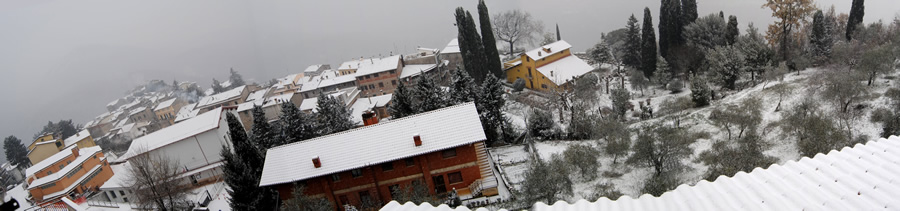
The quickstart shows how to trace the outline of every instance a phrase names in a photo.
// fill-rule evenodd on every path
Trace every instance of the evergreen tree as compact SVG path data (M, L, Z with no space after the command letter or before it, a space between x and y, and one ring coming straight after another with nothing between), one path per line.
M717 47L711 50L707 54L707 64L713 72L716 77L715 82L725 88L732 90L736 90L735 84L742 74L745 67L746 69L746 62L744 54L735 47L731 46L725 46L723 47Z
M865 11L864 10L864 0L853 0L850 13L847 22L846 34L845 36L848 41L852 39L852 35L856 30L859 25L862 24Z
M553 121L553 117L551 112L538 109L533 109L531 113L528 117L526 128L530 136L537 138L539 140L549 140L555 138L559 132L556 123Z
M419 102L416 106L418 110L417 114L418 113L426 112L442 108L447 106L451 104L449 101L449 96L432 80L428 76L422 75L416 85L415 91L413 93L413 97Z
M222 92L226 90L225 88L221 86L220 82L216 79L214 77L211 87L213 90L213 94L216 94Z
M355 127L355 123L352 121L351 112L348 108L344 106L343 102L333 97L320 94L317 101L317 112L315 117L318 129L316 134L321 135L326 135L347 130Z
M557 39L555 40L560 41L561 39L560 31L559 29L558 24L556 24L556 33Z
M774 53L766 44L765 40L758 32L757 28L751 22L746 30L746 34L741 36L738 41L737 46L746 57L745 58L747 65L746 70L751 73L751 80L756 81L758 76L761 76L771 65L773 59Z
M729 18L726 28L725 35L726 44L731 45L735 44L740 33L739 34L738 22L736 16L732 15Z
M641 69L644 74L646 78L652 78L655 70L656 70L657 56L657 49L656 38L652 22L652 17L649 8L645 7L643 25L641 37Z
M261 148L263 150L265 150L278 145L281 141L279 135L269 123L262 108L262 107L257 105L252 108L252 113L253 123L251 131L251 139L255 141Z
M502 111L505 103L503 86L497 78L490 75L485 80L476 103L480 116L481 121L487 137L487 142L488 146L492 146L506 137L502 137L504 127L507 125L507 120Z
M474 101L477 96L478 91L475 83L473 79L464 71L455 71L452 80L452 84L450 88L450 102L453 104L457 104L465 102L470 102Z
M631 95L628 91L623 88L618 88L612 90L610 97L612 102L613 109L617 118L624 121L626 118L626 113L631 105L632 105L629 99L631 99Z
M391 115L394 119L402 118L416 113L412 100L412 90L407 89L405 83L401 82L395 90L392 96L391 104L389 105L388 109ZM457 70L458 72L462 70Z
M658 27L659 33L659 54L665 58L670 59L668 56L670 49L673 49L683 43L682 33L684 21L682 19L681 0L662 0L661 3L659 16L660 20Z
M691 97L692 101L696 107L703 107L709 105L711 100L711 95L712 93L707 82L702 78L698 77L691 81Z
M478 11L480 22L481 35L486 61L488 72L498 77L502 77L504 74L494 34L490 18L491 17L487 8L483 0L479 0Z
M230 76L229 78L231 83L230 86L225 88L233 88L245 85L245 83L241 75L235 71L232 67L230 70Z
M225 183L230 187L227 190L231 197L229 200L230 207L235 210L274 210L277 205L278 199L278 193L269 187L258 187L264 161L264 156L261 148L254 143L246 133L241 124L232 113L226 113L226 121L228 122L230 139L234 148L225 145L220 153L224 161L223 171Z
M485 64L484 47L476 29L474 21L470 13L465 11L461 6L456 11L455 17L456 17L458 32L458 40L461 54L463 58L463 66L476 81L479 82L483 81L486 73Z
M627 29L626 34L624 50L622 61L625 65L630 67L639 68L641 63L641 29L635 16L632 14L629 18L627 22L626 29Z
M312 115L300 111L293 103L287 102L281 104L282 113L279 119L282 127L282 140L278 145L288 144L312 138L317 136Z
M14 136L9 136L5 138L3 148L4 146L6 158L9 163L23 169L31 166L31 162L27 156L28 152L27 148L22 144L21 140Z
M826 19L821 10L818 10L813 17L813 25L809 40L811 45L812 56L819 62L824 61L830 57L833 42L825 19Z
M179 83L178 81L173 79L172 85L175 91L179 91L180 89Z
M693 22L699 17L698 15L697 8L697 4L696 0L682 0L682 14L683 22L684 20L683 26L685 26Z

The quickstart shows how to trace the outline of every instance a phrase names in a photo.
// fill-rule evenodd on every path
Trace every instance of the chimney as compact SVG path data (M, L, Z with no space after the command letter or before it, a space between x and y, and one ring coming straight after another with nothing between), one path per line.
M538 56L541 56L541 51L538 51Z
M321 163L319 157L313 157L312 160L313 164L315 168L319 168L321 167Z
M414 134L413 137L415 146L417 146L417 147L422 145L422 143L421 138L419 134Z
M372 110L366 110L362 115L364 126L367 126L377 124L379 121L379 119L376 113L371 111Z

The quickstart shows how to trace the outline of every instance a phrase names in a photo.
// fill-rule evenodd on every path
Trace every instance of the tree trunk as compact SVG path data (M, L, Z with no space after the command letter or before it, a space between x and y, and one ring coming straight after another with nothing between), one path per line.
M510 48L509 55L512 56L514 56L514 42L512 41L509 42Z

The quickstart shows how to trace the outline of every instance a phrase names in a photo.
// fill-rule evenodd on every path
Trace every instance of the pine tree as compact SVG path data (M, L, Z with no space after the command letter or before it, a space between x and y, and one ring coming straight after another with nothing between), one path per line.
M846 35L845 36L848 41L852 39L852 35L856 30L858 25L862 24L865 11L864 6L864 0L853 0L852 3L851 9L847 23Z
M423 75L417 83L413 96L419 102L416 106L418 109L418 113L426 112L434 110L445 107L451 104L449 101L449 96L432 80L428 77Z
M253 123L251 131L251 139L253 140L264 150L268 149L277 145L282 142L278 136L278 133L274 129L269 123L261 106L254 106L252 109L252 113Z
M726 28L725 35L726 44L731 45L736 44L738 36L740 35L738 26L738 22L736 16L732 15L729 18Z
M216 79L214 77L211 87L213 90L214 94L219 93L225 91L225 88L221 86L220 82Z
M486 61L488 72L498 77L502 77L504 74L494 34L490 18L491 17L487 8L483 0L480 0L478 6L478 12L480 21L481 35Z
M401 82L395 90L392 96L391 104L390 104L388 109L391 115L394 119L402 118L416 113L412 100L412 90L408 89L405 84ZM458 70L458 72L462 70Z
M828 29L824 14L820 9L813 15L813 26L811 34L809 39L811 46L811 50L814 57L819 61L823 61L830 57L832 46L833 45L832 38Z
M23 169L31 166L31 162L27 156L28 152L27 148L22 144L21 140L14 136L9 136L4 139L4 145L5 153L7 161L11 164Z
M656 38L652 22L652 17L649 8L645 7L643 25L641 37L641 69L644 74L646 78L652 78L655 70L656 70L657 56L657 49Z
M230 87L225 87L231 89L232 88L241 86L245 85L245 81L244 83L242 76L236 71L232 68L230 70L230 76L229 78L231 82Z
M326 135L351 129L356 126L352 119L350 110L344 106L343 102L333 97L322 94L319 95L317 102L317 112L315 117L318 129L317 134L322 135Z
M231 113L226 113L226 121L228 122L230 139L233 146L233 151L230 146L225 145L220 153L224 160L223 171L225 182L229 187L227 190L231 196L229 204L233 210L274 210L277 205L278 199L278 193L270 188L258 186L264 163L264 156L261 148L254 143L246 133L238 119Z
M626 29L626 39L625 43L623 56L622 61L625 65L630 67L639 68L641 63L641 29L635 16L632 14L629 18L627 22Z
M450 102L453 104L457 104L466 102L470 102L474 101L477 96L478 88L473 79L464 71L455 71L452 80L452 84L450 90Z
M479 112L481 121L487 137L487 145L492 146L506 137L502 137L502 132L508 121L502 111L505 103L503 87L498 78L492 76L488 76L481 87L483 87L477 99L476 106Z
M317 136L313 118L312 116L301 111L292 103L288 102L281 104L282 113L279 119L281 122L283 138L281 142L278 145L288 144L312 138Z

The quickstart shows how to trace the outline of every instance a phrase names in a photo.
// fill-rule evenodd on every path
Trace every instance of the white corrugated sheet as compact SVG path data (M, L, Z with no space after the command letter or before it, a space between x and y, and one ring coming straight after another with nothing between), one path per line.
M733 177L720 176L713 182L703 180L693 186L683 185L658 197L645 194L636 199L626 196L614 201L604 197L594 202L580 200L573 204L560 201L550 205L539 202L534 205L533 210L714 210L900 210L900 137L892 136L887 139L881 139L864 144L858 144L852 148L846 147L839 151L832 151L827 154L818 154L812 159L804 157L799 161L789 161L783 165L772 165L768 169L758 168L749 173L740 172ZM431 206L399 205L392 202L381 210L432 210Z
M532 50L526 52L526 55L533 60L539 60L550 55L563 51L563 50L571 48L570 44L563 40L561 40L556 42L548 44ZM548 52L543 49L549 49L549 52Z
M561 85L565 83L589 72L594 68L574 55L570 55L553 62L537 68L538 71L557 85Z
M355 129L326 136L268 149L261 179L260 186L265 186L292 182L335 173L428 153L485 140L486 138L474 103L465 103L383 123ZM422 146L415 146L413 140L415 134L421 135ZM320 158L321 168L314 168L311 158Z
M425 202L420 205L416 205L411 202L407 202L402 205L396 201L392 201L379 210L400 211L470 211L472 210L464 206L459 206L455 208L452 208L445 204L434 206L426 202ZM475 211L488 211L488 209L484 208L479 208ZM504 208L500 210L505 210Z
M161 147L196 135L215 128L219 127L219 121L222 115L222 108L218 108L184 121L183 121L133 140L128 150L119 160L123 161L141 153L154 150Z

